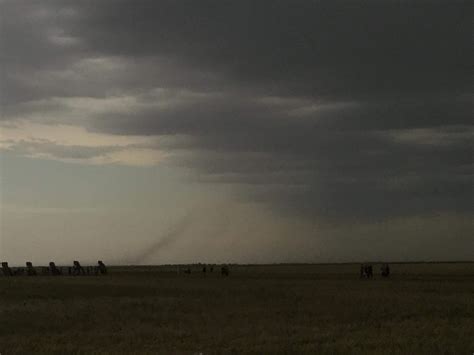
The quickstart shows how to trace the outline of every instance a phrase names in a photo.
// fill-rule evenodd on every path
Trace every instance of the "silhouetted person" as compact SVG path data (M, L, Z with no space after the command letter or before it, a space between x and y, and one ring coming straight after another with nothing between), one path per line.
M214 268L211 264L210 269L211 274L212 273Z
M62 275L61 274L61 270L57 268L54 262L50 262L49 265L49 273L54 276Z
M83 268L80 264L79 261L74 261L73 264L72 272L74 276L81 275L85 275L85 272Z
M384 277L388 277L390 274L390 269L388 264L383 264L381 268L381 276Z
M228 266L222 266L221 269L221 275L224 276L229 276L229 270Z
M372 278L373 276L373 269L372 265L368 265L367 270L367 278Z
M206 273L207 271L207 269L205 265L202 270L203 273Z
M107 269L104 263L100 260L98 262L98 268L100 273L103 274L107 274Z
M8 266L8 262L2 262L1 264L2 266L2 270L4 275L7 276L13 276L13 272L11 268Z
M26 268L27 274L29 276L35 276L37 275L36 271L31 262L26 262L26 266L27 270Z

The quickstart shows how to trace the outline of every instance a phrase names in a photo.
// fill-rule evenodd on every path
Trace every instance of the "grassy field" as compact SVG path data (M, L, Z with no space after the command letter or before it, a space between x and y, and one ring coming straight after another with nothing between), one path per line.
M176 273L176 267L112 267L108 276L71 277L67 276L55 277L0 277L0 354L63 354L72 353L95 354L279 354L472 354L474 350L474 263L421 264L391 264L392 276L388 279L360 280L358 264L321 265L230 266L230 277L222 277L218 272L202 274L196 266L190 275Z

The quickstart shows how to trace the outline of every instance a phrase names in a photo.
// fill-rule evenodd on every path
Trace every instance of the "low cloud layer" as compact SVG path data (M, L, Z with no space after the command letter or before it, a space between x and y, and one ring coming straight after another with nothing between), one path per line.
M92 164L156 165L164 162L172 166L189 168L196 173L191 179L204 184L231 184L239 198L264 203L280 213L327 220L376 220L395 217L472 212L472 157L473 141L471 85L471 4L467 1L274 1L270 3L250 1L46 1L35 3L19 0L1 1L2 23L1 41L2 63L2 126L1 147L16 154ZM84 135L79 141L61 141L61 134L41 138L34 134L50 127L75 130Z

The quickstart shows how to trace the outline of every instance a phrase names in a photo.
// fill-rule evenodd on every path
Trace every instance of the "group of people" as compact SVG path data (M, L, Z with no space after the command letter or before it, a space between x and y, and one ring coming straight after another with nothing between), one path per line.
M90 275L107 274L107 269L104 263L99 260L98 262L98 266L86 266L84 269L78 261L73 261L73 267L67 267L68 275L78 276L76 275ZM38 269L33 266L32 262L26 262L26 268L13 268L9 267L8 262L2 262L1 267L2 271L5 276L14 276L23 275L34 276L38 275L37 270ZM62 269L57 267L54 262L50 262L48 267L43 267L39 269L42 270L42 275L55 275L55 276L63 274Z
M360 278L367 278L369 279L373 278L373 266L370 264L361 264L360 267ZM390 274L390 268L388 264L384 262L381 267L381 276L384 277L388 277Z
M214 270L214 266L212 265L209 266L205 265L202 268L202 273L206 274L208 271L212 273ZM230 275L229 274L229 267L226 265L225 265L221 267L221 275L226 276ZM191 268L188 266L183 272L186 274L191 274ZM178 266L177 269L178 274L180 273L180 269Z
M68 274L71 275L75 276L84 275L90 275L107 274L107 269L104 263L100 260L98 262L98 266L92 267L94 266L86 266L85 269L83 268L79 262L80 261L73 261L73 266L68 268Z

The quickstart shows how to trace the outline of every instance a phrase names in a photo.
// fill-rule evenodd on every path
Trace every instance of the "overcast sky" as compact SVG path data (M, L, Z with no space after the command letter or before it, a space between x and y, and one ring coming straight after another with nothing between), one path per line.
M308 0L265 1L243 0L226 1L190 0L42 1L0 0L1 119L0 124L1 180L0 259L14 263L82 260L87 263L101 258L110 263L229 262L307 262L385 260L474 260L473 216L472 33L472 5L470 1Z

